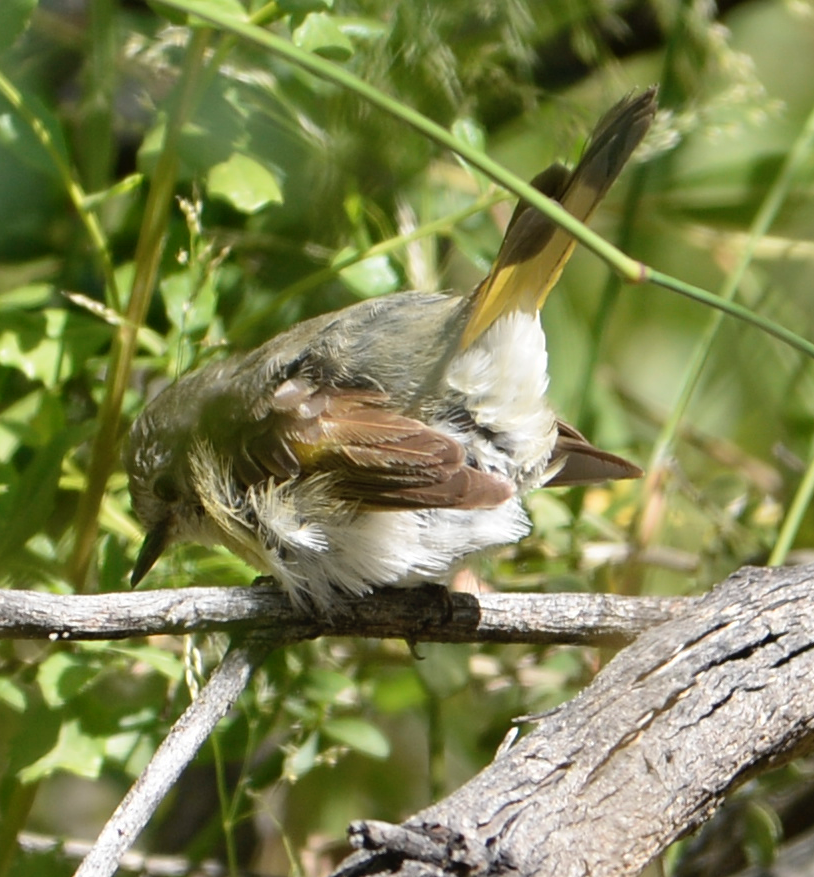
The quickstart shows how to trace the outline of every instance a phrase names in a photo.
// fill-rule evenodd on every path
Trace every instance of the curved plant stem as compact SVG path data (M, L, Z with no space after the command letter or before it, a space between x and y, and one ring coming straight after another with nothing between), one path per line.
M9 103L20 117L30 128L48 155L80 220L85 228L100 266L105 282L105 298L107 306L115 310L120 310L120 298L114 268L107 241L98 218L91 208L91 202L62 153L54 141L51 133L40 117L30 108L24 97L12 82L0 71L0 93Z
M258 45L317 76L353 92L380 109L412 127L434 142L453 151L494 181L528 202L568 232L607 263L625 280L631 283L651 282L695 299L747 322L790 344L814 359L814 345L787 329L703 290L681 282L648 267L628 256L577 220L559 204L545 196L485 154L461 140L417 111L397 101L342 67L297 47L289 41L257 26L245 19L209 6L200 7L192 0L163 0L167 6L199 17L226 31Z
M412 231L383 240L363 250L352 252L334 260L331 264L296 281L278 292L271 301L262 308L252 312L249 316L235 322L230 331L231 338L239 338L250 326L265 322L286 302L330 280L344 269L372 257L389 254L428 236L447 234L457 225L466 219L506 199L502 191L493 191L482 194L470 204L459 210L423 224Z
M296 46L289 41L246 20L209 6L199 8L193 0L167 0L165 5L203 19L226 31L258 45L317 76L358 95L380 109L412 127L432 141L455 152L491 179L537 208L598 255L630 282L638 282L641 278L640 263L620 251L577 220L558 203L541 195L539 191L506 169L497 162L410 107L399 102L342 67Z
M784 563L788 553L792 546L800 526L814 496L814 447L812 449L808 466L787 512L767 563L768 566L778 566Z
M713 317L717 328L722 314L727 314L747 323L780 340L809 357L814 358L814 343L779 324L751 311L747 307L698 287L684 282L649 267L642 266L643 281L671 290L700 303L705 304L720 312ZM699 357L703 356L705 361L707 351L699 341L697 352ZM703 340L708 336L704 333ZM697 365L694 358L693 365Z
M680 421L684 416L697 385L725 313L748 321L811 357L814 344L787 329L763 318L733 301L745 273L753 258L757 244L766 234L786 197L797 173L809 155L814 141L814 111L812 111L753 220L745 246L736 265L726 278L717 297L648 268L646 272L649 281L715 307L719 312L712 316L706 329L698 342L685 375L679 398L655 445L651 460L651 469L661 464L674 443Z
M93 443L86 488L80 497L75 524L76 539L67 575L79 591L84 587L98 529L98 515L109 475L115 465L121 408L137 344L138 328L142 323L154 288L163 247L165 231L177 176L177 144L182 126L191 113L198 96L198 78L210 32L201 28L193 33L179 86L179 98L174 111L167 124L163 146L157 162L147 199L135 256L135 274L124 320L119 327L111 352L105 395L99 413L99 427Z

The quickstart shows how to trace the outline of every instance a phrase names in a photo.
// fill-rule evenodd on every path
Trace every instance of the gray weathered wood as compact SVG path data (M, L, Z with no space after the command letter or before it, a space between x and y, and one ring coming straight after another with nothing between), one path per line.
M814 726L814 567L776 570L745 568L676 618L650 630L614 658L590 686L570 702L533 722L527 735L451 796L396 826L358 822L351 828L351 841L360 849L334 872L338 875L439 875L453 870L459 873L612 877L636 874L667 845L708 818L727 793L750 776L812 748Z
M404 638L416 641L620 645L631 640L643 630L674 615L686 604L686 598L641 598L579 593L541 594L450 594L441 587L378 590L358 600L346 600L329 619L294 607L278 586L227 587L220 586L84 595L59 595L19 590L0 591L0 638L24 638L62 640L117 639L143 635L224 630L234 633L265 628L277 646L325 635Z

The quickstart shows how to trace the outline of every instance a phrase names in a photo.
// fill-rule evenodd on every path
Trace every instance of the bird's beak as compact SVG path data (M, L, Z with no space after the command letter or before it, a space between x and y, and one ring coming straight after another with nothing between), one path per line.
M135 563L130 579L131 587L136 587L158 559L169 543L170 523L170 518L168 517L157 524L147 533Z

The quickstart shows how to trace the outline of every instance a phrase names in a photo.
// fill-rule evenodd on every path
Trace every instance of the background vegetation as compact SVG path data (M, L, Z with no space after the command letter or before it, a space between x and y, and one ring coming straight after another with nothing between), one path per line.
M303 317L402 288L468 288L485 272L498 246L512 204L479 173L337 82L318 78L269 51L165 6L112 0L2 0L0 20L0 563L5 586L62 593L124 589L141 534L130 513L117 445L131 418L167 380L225 350L251 347ZM726 295L812 339L814 10L809 3L754 0L721 11L702 1L539 3L529 0L281 0L244 4L254 20L305 52L331 60L479 147L525 179L555 159L574 159L596 118L626 91L658 82L663 110L639 158L609 196L593 226L631 255L686 281ZM814 409L814 372L806 357L752 328L653 286L622 288L595 256L579 250L543 314L550 347L551 393L560 412L600 445L636 458L649 472L641 483L532 496L535 536L487 561L475 572L500 589L600 589L624 593L689 593L704 589L741 564L805 557L812 544L814 517L806 511ZM145 849L224 859L260 873L321 873L343 849L345 824L360 815L395 821L469 777L491 758L513 716L552 707L578 690L607 656L572 648L423 646L417 662L403 643L324 640L274 655L142 841ZM121 644L0 643L0 874L71 873L60 857L15 854L17 830L92 838L226 645L218 640L163 639ZM801 765L746 789L724 816L726 827L672 851L667 867L699 874L698 849L725 850L727 863L768 857L783 830L800 830L808 767ZM145 587L249 583L254 574L226 553L189 546L173 551L150 576ZM198 0L201 12L241 13L239 0Z

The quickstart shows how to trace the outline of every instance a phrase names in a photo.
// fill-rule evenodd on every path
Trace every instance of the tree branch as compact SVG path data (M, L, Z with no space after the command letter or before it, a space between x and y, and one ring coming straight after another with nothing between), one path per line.
M468 874L478 872L516 877L544 873L614 877L637 874L660 850L707 819L727 794L750 776L808 750L814 740L814 700L808 694L814 666L814 566L785 569L743 569L703 598L675 603L582 599L585 595L539 595L535 597L453 595L449 604L435 592L409 591L377 593L354 604L332 625L293 614L266 588L241 589L242 623L262 626L245 645L232 650L198 698L182 716L148 768L111 819L76 877L112 875L117 858L128 848L167 789L248 680L254 667L276 644L271 635L291 623L336 634L375 623L393 635L416 639L439 639L445 618L458 637L462 624L478 631L481 620L508 604L511 623L495 626L480 635L491 640L517 635L523 623L514 615L522 604L538 609L551 596L553 608L646 607L669 620L648 630L621 652L577 698L544 716L527 718L534 728L514 746L503 747L492 764L454 794L396 826L359 820L350 827L351 842L359 849L336 870L335 877ZM283 616L248 614L244 597L271 611L272 603ZM601 615L591 615L591 635L605 637L609 629L596 624ZM212 589L194 589L207 599Z
M0 638L71 640L117 639L157 634L179 634L225 630L235 633L262 629L277 647L325 635L408 639L414 641L622 645L652 625L673 617L687 603L686 598L638 598L591 594L480 594L451 593L437 585L411 589L380 589L360 599L338 603L336 613L328 618L293 607L287 596L276 586L228 587L220 586L95 595L56 595L18 590L0 591Z
M182 772L247 685L255 668L262 662L272 648L270 644L253 640L230 650L199 695L174 725L138 779L124 797L75 873L75 877L104 877L115 874L122 857L136 839Z
M360 849L336 870L335 877L363 875L434 875L471 873L611 877L636 874L670 843L705 821L728 793L748 777L810 749L814 740L814 699L810 695L810 681L814 676L814 566L791 569L743 569L672 621L649 630L616 657L578 697L535 721L532 730L476 777L443 801L394 826L362 821L351 826L350 839Z

